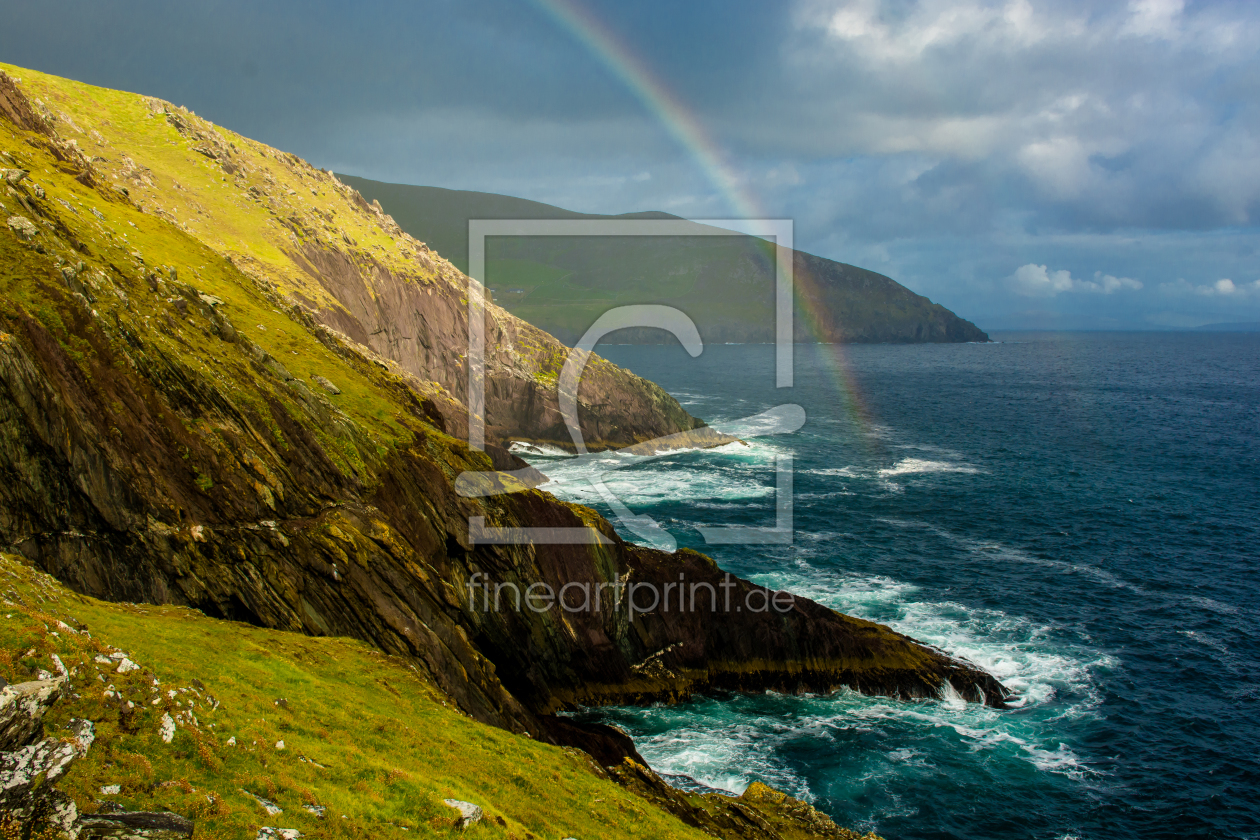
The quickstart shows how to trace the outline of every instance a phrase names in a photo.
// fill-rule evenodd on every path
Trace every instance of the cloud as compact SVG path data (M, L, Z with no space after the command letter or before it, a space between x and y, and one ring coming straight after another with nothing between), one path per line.
M1017 294L1030 297L1053 297L1065 292L1083 292L1109 294L1122 290L1141 290L1144 284L1134 279L1095 272L1094 280L1082 280L1073 278L1068 270L1048 270L1047 266L1029 263L1020 267L1008 278L1008 286Z
M1232 279L1224 278L1208 284L1193 284L1183 279L1179 279L1175 282L1161 284L1160 288L1163 292L1178 295L1191 294L1208 298L1227 298L1237 300L1260 299L1260 281L1235 283Z
M1143 288L1143 284L1139 281L1126 277L1117 277L1099 272L1095 272L1095 281L1087 284L1089 291L1097 291L1107 294L1122 290L1139 290Z
M1180 17L1184 9L1184 0L1133 0L1129 4L1130 16L1121 30L1122 34L1170 39L1177 36Z
M1023 322L1100 328L1147 323L1151 306L1204 321L1260 312L1260 296L1251 280L1218 284L1218 278L1255 278L1260 237L1260 3L1163 0L791 0L786 3L580 0L669 91L680 110L664 117L539 6L502 0L383 0L362 7L321 2L296 18L281 5L233 0L180 5L144 0L119 5L87 0L15 4L0 32L0 53L15 64L174 100L222 124L331 168L378 179L513 194L592 213L660 209L701 218L724 217L751 203L763 214L794 219L801 249L879 270L985 326L1011 325L1035 307ZM725 159L750 201L735 200L710 176L709 148ZM701 127L712 145L678 134L682 124Z
M1137 0L1128 4L1038 0L801 0L797 6L795 38L784 62L798 91L809 93L808 116L767 120L746 126L751 141L818 157L918 155L940 166L973 161L989 197L991 226L1016 215L1028 227L1103 231L1132 227L1155 229L1204 229L1253 224L1260 216L1260 114L1255 91L1260 59L1251 45L1260 40L1260 6L1241 4L1186 4L1177 0ZM942 208L936 224L948 228L955 208Z
M1015 271L1009 279L1011 287L1017 293L1034 297L1051 296L1072 290L1076 282L1067 270L1048 271L1045 265L1026 264Z

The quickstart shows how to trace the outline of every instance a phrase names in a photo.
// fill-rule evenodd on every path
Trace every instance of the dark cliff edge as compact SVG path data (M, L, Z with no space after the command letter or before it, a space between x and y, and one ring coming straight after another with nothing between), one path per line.
M483 722L553 741L588 745L606 759L633 753L614 734L558 722L551 715L586 705L678 701L703 690L827 692L843 687L908 699L939 696L947 683L964 698L1001 706L1008 693L991 675L887 629L797 598L782 611L737 607L765 603L766 592L691 551L668 554L627 544L594 512L531 489L480 499L461 498L453 488L461 471L502 468L503 454L475 452L445 430L457 380L445 387L367 347L352 332L372 306L385 318L412 311L414 324L459 323L449 300L456 284L359 271L348 282L310 256L312 277L338 293L373 276L371 304L300 298L294 278L260 260L216 250L223 240L150 205L108 167L139 165L112 146L90 161L48 125L87 122L96 107L143 111L153 130L184 137L193 117L156 108L151 101L32 74L48 104L34 103L0 74L0 141L6 162L0 251L0 549L20 553L76 590L108 600L190 605L209 615L302 633L354 637L418 664L466 713ZM666 589L681 578L719 593L695 610L562 609L489 609L477 582L615 587L633 582ZM235 150L232 175L253 169L260 183L319 183L307 192L340 191L330 177L293 164L265 169L282 154L217 129L218 142ZM471 516L497 527L556 526L587 529L598 540L584 545L483 545L470 541ZM225 164L201 151L180 189L209 204ZM537 417L537 403L515 408L510 388L504 396L505 427ZM537 333L503 313L496 327L517 337ZM252 212L262 205L244 185L230 207ZM342 227L346 239L381 231L381 218L369 213L374 228ZM165 188L157 159L147 191ZM202 192L190 181L204 171L209 180ZM625 374L608 366L610 389Z

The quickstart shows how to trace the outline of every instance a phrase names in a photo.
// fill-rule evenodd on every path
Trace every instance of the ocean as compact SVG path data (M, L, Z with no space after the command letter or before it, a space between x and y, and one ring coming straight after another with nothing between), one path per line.
M799 431L709 450L674 453L610 473L607 484L634 513L653 517L682 545L705 551L732 572L883 624L983 666L1020 694L1012 709L996 710L952 699L903 702L845 692L830 696L716 695L669 707L594 709L583 716L623 727L658 772L736 794L757 779L813 803L843 825L889 838L1098 838L1258 838L1260 826L1260 335L1171 333L1005 333L989 345L797 345L794 388L775 389L772 346L711 346L693 360L680 347L600 346L606 358L662 385L692 413L710 422L735 420L789 402L804 407L808 421ZM696 525L775 524L775 455L791 452L794 460L794 538L791 545L706 545ZM554 480L545 489L613 514L558 452L525 455Z

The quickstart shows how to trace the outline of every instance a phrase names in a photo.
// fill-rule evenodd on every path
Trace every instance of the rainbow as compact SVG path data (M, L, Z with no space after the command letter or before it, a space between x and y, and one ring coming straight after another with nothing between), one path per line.
M759 204L742 186L741 180L722 149L709 135L701 123L693 114L630 48L577 0L534 0L536 6L583 45L593 57L618 78L692 158L738 218L768 218ZM863 433L864 443L875 444L869 412L858 388L844 345L826 345L826 363L832 370L844 411ZM798 269L794 277L795 306L811 335L817 338L825 335L817 309L817 280Z

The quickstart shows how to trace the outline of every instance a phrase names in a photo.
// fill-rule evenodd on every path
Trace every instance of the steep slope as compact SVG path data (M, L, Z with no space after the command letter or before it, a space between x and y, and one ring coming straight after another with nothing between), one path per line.
M226 131L182 109L154 99L81 85L11 67L30 95L29 115L70 159L82 160L102 187L121 192L138 208L176 226L289 303L301 306L314 318L426 383L435 409L452 435L466 436L468 371L467 278L442 257L401 231L389 216L334 177L295 157ZM490 434L569 445L557 406L556 378L568 350L551 336L491 305L486 319L486 421ZM581 404L602 406L601 423L583 428L592 449L625 445L703 425L655 385L596 357L589 365L579 397ZM581 412L585 424L593 413Z
M170 811L194 825L194 837L255 839L261 825L288 827L308 837L383 838L474 836L483 838L562 837L781 840L811 837L859 840L808 806L756 783L740 798L672 792L649 770L628 760L610 774L585 756L476 723L458 711L407 661L381 655L359 641L314 638L207 618L187 608L107 604L74 594L13 558L0 554L0 585L8 612L0 622L0 686L13 685L0 695L0 765L12 747L44 737L56 740L76 720L92 720L92 743L57 780L56 794L14 796L16 785L0 790L0 837L24 837L13 814L39 823L37 801L70 797L85 840L126 824L128 815ZM4 701L22 684L52 695L41 721L13 711ZM457 826L458 812L443 802L453 798L482 807L483 817L467 830ZM28 836L41 837L38 826L27 826Z
M144 99L23 72L21 85L0 74L0 149L7 160L0 244L0 546L28 557L79 591L110 600L188 605L213 615L307 634L354 637L417 664L463 709L482 722L561 741L574 733L547 716L578 704L671 700L711 688L827 691L842 685L910 698L936 696L947 682L968 698L1000 704L1007 693L991 676L878 625L848 618L800 598L785 611L652 609L635 616L621 601L587 610L488 609L470 579L513 584L623 586L628 580L660 587L681 579L729 587L730 605L753 604L767 593L747 581L725 577L710 560L688 551L673 555L626 545L595 512L519 486L506 495L467 500L453 490L460 472L492 469L493 460L445 433L441 400L454 397L320 323L314 313L341 313L318 269L309 275L283 251L251 247L243 237L226 258L206 243L234 235L234 213L250 203L225 191L226 174L194 190L152 171L143 203L104 166L112 160L136 162L130 149L105 148L113 158L91 160L51 126L75 120L63 109L51 118L27 87L66 107L109 108L114 124L148 120L167 133L173 114ZM559 526L589 529L593 543L572 545L485 545L470 539L471 516L495 527ZM377 216L347 212L347 236L377 237L382 260L399 249ZM404 239L415 260L440 272L412 276L418 302L457 291L439 282L441 265ZM339 189L328 177L288 167L272 178L296 177L316 191ZM220 230L211 211L185 223L179 213L215 202L227 221ZM251 145L253 177L268 181L261 162L282 154ZM179 159L197 141L164 139ZM247 141L215 131L222 144L241 149ZM310 307L282 294L289 286L307 294ZM529 330L499 315L504 330Z
M660 303L678 307L693 318L706 342L773 342L773 253L768 243L749 237L714 238L697 236L662 238L592 237L514 237L487 241L487 285L495 290L495 298L505 309L571 344L610 306L634 303ZM973 324L881 274L797 251L793 259L798 300L794 332L797 341L906 343L988 341L987 335ZM666 213L635 213L616 216L581 214L533 201L486 193L384 183L344 175L339 177L388 209L404 230L429 242L461 268L467 269L468 219L677 219ZM651 343L672 340L657 330L626 330L618 334L616 341Z

